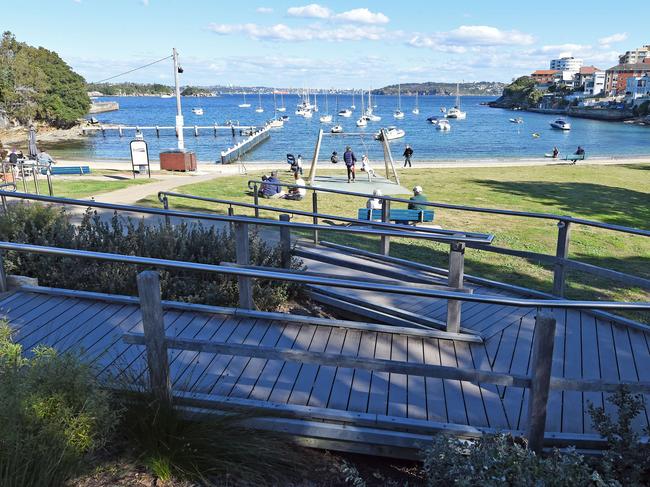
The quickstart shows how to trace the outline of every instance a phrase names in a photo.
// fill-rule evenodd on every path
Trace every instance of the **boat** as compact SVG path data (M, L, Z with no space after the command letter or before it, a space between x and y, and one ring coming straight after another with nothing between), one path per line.
M313 116L313 112L310 110L306 111L301 115L305 118L312 118Z
M278 112L286 112L286 108L284 102L283 93L281 93L281 102L282 106L277 109Z
M357 120L356 123L357 127L363 127L367 126L367 122L366 117L363 117L363 116Z
M461 106L460 101L459 87L459 83L457 83L456 101L455 106L447 111L446 117L448 118L461 119L465 119L467 114L460 109Z
M401 86L402 85L398 84L398 108L394 111L393 116L396 119L403 119L405 115L401 110Z
M243 108L250 108L251 106L251 104L246 102L246 95L244 92L243 97L244 97L244 101L243 103L238 105L238 107Z
M280 118L275 118L277 119L272 119L268 122L268 126L272 128L279 128L283 127L284 123L284 121Z
M418 102L418 94L416 91L415 100L415 106L412 111L413 114L418 115L420 112Z
M555 129L564 130L562 131L567 131L571 129L571 124L562 119L556 119L556 120L550 123L550 126Z
M319 121L322 123L331 123L332 121L332 116L333 115L329 114L328 99L327 92L325 95L325 115L320 116Z
M444 119L440 119L436 124L436 129L439 130L444 131L448 131L451 129L451 125L448 120Z
M509 120L511 123L520 124L524 122L524 121L522 117L518 117L514 118L510 118Z
M160 98L166 99L169 98L173 98L174 95L172 94L164 94L160 95Z
M280 119L284 121L288 121L290 117L287 115L283 115L279 117Z
M343 128L342 126L337 124L332 127L330 131L332 133L343 133Z
M405 131L394 126L391 126L385 129L386 139L388 140L392 140L404 137L405 135ZM375 140L382 140L382 132L380 131L374 134Z
M366 109L365 110L364 114L366 115L366 119L370 121L380 121L381 117L377 115L374 114L373 111L371 100L371 88L368 92L368 104ZM362 93L362 108L363 106L363 91Z
M347 118L351 117L352 113L353 112L349 109L343 109L338 112L338 116L344 117Z
M447 110L446 107L441 107L440 109L441 113L446 113Z
M356 108L355 102L354 99L354 89L352 92L352 104L350 105L350 109L353 110L357 109Z
M255 109L255 112L259 113L263 113L264 111L264 110L261 103L261 93L258 92L259 104L258 108Z
M203 108L199 107L194 107L196 108L192 108L192 113L194 113L196 115L203 115L204 113Z

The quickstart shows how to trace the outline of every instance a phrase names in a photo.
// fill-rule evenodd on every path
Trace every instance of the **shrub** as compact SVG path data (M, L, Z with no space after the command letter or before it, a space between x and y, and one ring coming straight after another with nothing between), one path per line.
M562 453L556 450L547 458L540 457L526 447L525 442L504 434L484 436L474 441L468 441L444 435L436 436L432 444L424 452L424 463L423 467L429 486L488 486L521 485L571 486L592 485L593 480L592 471L581 456L573 451Z
M135 223L132 219L124 219L116 215L108 222L89 210L79 225L74 225L63 211L37 204L17 204L6 215L0 218L0 238L10 241L94 251L213 264L236 261L234 234L227 230L220 231L213 227L184 223L177 225ZM42 285L117 294L137 295L136 275L145 267L122 263L113 263L88 259L64 258L25 253L9 252L6 259L7 272L37 277ZM235 307L239 299L236 278L218 274L192 271L159 269L163 299ZM254 302L259 310L275 310L299 293L299 286L290 283L255 279L253 283ZM269 246L253 232L250 247L252 265L279 267L281 248ZM301 269L301 263L294 259L292 269Z
M111 408L107 393L100 389L90 368L82 363L77 356L70 354L59 354L51 348L41 347L35 349L30 358L24 355L21 346L12 341L10 328L4 322L0 327L0 484L4 487L59 486L80 468L84 456L104 444L117 418L117 411Z

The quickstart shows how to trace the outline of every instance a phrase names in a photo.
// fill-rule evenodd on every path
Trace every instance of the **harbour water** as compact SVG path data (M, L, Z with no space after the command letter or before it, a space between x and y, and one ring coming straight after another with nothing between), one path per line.
M407 143L415 149L414 161L481 159L487 161L514 158L540 158L557 146L562 156L574 152L578 145L585 147L588 157L601 158L650 155L650 127L572 118L568 118L573 130L564 132L552 129L548 124L558 116L496 109L481 104L495 98L468 96L462 98L462 109L468 113L466 120L450 120L452 128L449 132L438 131L426 119L431 116L442 117L441 107L450 108L454 103L454 96L419 96L420 115L411 114L416 97L402 95L401 104L406 118L394 120L393 112L397 106L397 96L373 96L374 111L383 118L380 122L368 122L367 127L359 128L354 125L362 110L359 96L355 97L356 109L351 118L337 117L337 96L329 96L329 112L334 116L331 124L320 123L318 117L325 113L325 96L318 95L319 112L308 120L294 114L299 97L295 95L285 95L284 100L289 119L281 129L273 130L270 140L262 144L247 156L248 161L284 161L287 153L301 154L306 161L312 157L318 130L322 128L328 132L334 124L341 124L346 132L364 132L364 137L329 137L324 140L320 159L327 160L332 151L342 152L348 144L358 153L368 153L372 161L382 157L381 145L373 139L373 134L381 128L394 125L405 130L406 137L391 142L394 157L399 157ZM243 101L242 95L225 95L219 97L183 98L183 109L186 126L222 124L230 120L245 125L261 125L273 116L273 95L262 95L263 113L255 113L259 99L252 94L247 99L251 108L238 108ZM119 101L120 110L94 115L101 123L134 126L173 126L176 107L175 100L155 97L104 97L98 101ZM103 136L99 132L82 140L49 145L49 149L57 156L78 159L130 159L129 144L134 132L126 133L121 139L115 130ZM232 132L224 130L214 137L212 130L203 130L197 138L191 131L185 131L186 147L196 151L199 161L218 161L220 152L233 144ZM176 146L176 137L170 129L157 138L155 132L146 130L144 134L152 159L156 159L159 152ZM348 107L353 100L347 95L338 97L339 110ZM519 115L525 120L522 124L510 123L509 119ZM203 107L204 116L192 114L192 107ZM280 96L275 99L280 106Z

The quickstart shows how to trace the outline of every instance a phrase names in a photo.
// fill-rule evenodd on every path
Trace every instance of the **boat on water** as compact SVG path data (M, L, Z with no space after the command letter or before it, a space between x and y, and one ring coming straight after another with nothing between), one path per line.
M173 98L174 95L172 94L164 94L160 95L160 98L166 99L169 98Z
M446 107L441 107L440 110L441 113L446 113L447 110Z
M255 112L259 113L263 113L264 111L263 107L262 106L261 97L261 93L258 92L259 105L258 106L255 110Z
M359 127L363 127L367 126L367 121L365 117L360 117L356 122L356 126Z
M415 100L415 106L412 111L413 114L417 115L420 113L418 101L418 94L416 91Z
M281 107L278 107L277 110L279 112L286 112L286 107L284 101L283 93L281 93Z
M387 140L393 140L401 138L405 136L405 131L394 126L391 126L385 129L385 135ZM375 140L383 140L382 132L380 131L374 134Z
M459 90L459 83L457 83L456 98L455 106L447 111L446 118L462 119L466 119L467 114L461 110L461 106Z
M238 105L239 108L250 108L251 106L251 104L246 102L246 95L244 92L243 97L244 97L244 101L243 103Z
M280 119L284 121L288 121L290 117L287 115L283 115L279 117Z
M192 108L192 113L196 115L203 115L204 113L203 108L199 107L196 107Z
M369 121L380 121L381 117L375 114L374 115L373 106L371 100L371 92L372 88L368 92L368 104L366 109L365 110L364 114ZM362 107L363 105L363 94L362 96Z
M514 118L510 118L509 120L511 123L520 124L524 123L524 121L522 117L518 117Z
M331 123L332 121L332 116L333 115L329 114L328 99L327 92L325 95L325 114L319 117L319 121L322 123Z
M394 111L393 116L396 119L403 119L405 115L402 111L401 108L401 86L402 85L398 84L398 106L396 110Z
M352 92L352 102L350 106L351 111L356 109L354 94L354 89Z
M282 128L284 124L284 121L280 118L275 118L277 119L272 119L268 122L268 126L272 128Z
M555 129L566 131L570 130L571 128L571 124L562 119L557 119L552 122L550 122L550 126Z
M338 116L344 117L347 118L351 117L352 113L353 112L349 109L343 109L338 112Z
M435 125L437 130L446 131L452 130L451 129L451 125L448 120L444 119L439 119Z
M343 128L342 126L337 124L332 127L330 131L332 133L343 133Z

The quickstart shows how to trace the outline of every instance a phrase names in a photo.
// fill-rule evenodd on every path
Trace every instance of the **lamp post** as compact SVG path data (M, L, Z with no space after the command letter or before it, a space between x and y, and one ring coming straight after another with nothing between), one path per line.
M176 48L173 48L173 62L175 86L175 91L177 111L175 119L175 124L178 141L178 150L184 150L184 135L183 131L184 121L181 108L181 102L179 80L179 75L182 71L178 64L178 54Z

